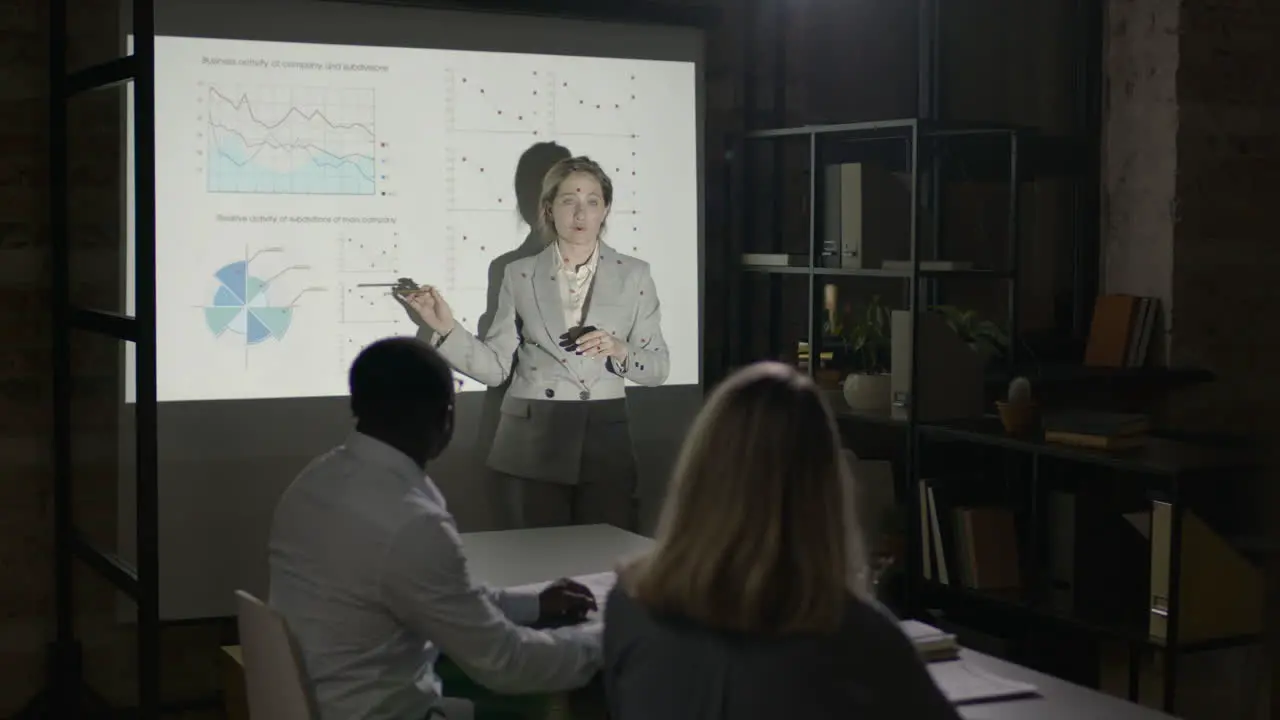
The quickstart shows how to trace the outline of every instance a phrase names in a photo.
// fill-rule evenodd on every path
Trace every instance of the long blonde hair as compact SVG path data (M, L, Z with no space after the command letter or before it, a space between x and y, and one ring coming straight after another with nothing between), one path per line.
M544 176L539 201L539 209L537 221L537 231L546 245L556 241L557 235L552 212L552 206L560 190L561 184L570 176L576 173L583 173L591 176L600 184L605 208L611 208L613 198L613 184L610 178L600 165L586 156L576 156L563 159L555 163ZM602 223L600 230L604 232L606 224Z
M833 414L814 382L791 367L778 363L759 363L737 371L714 391L695 421L679 457L661 516L655 550L621 569L620 582L633 597L656 613L682 616L719 629L757 633L832 631L839 627L850 594L865 595L865 564L855 518L846 516L846 494L851 486Z

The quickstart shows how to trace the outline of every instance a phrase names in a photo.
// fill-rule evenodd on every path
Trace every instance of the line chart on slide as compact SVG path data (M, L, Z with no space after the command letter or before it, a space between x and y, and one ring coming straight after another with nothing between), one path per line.
M292 290L277 288L283 279L295 272L309 270L307 265L291 264L269 272L263 272L256 266L260 257L283 252L283 248L271 247L251 253L247 248L243 257L224 265L213 272L214 286L207 303L201 307L207 329L216 341L232 337L245 348L247 364L249 349L272 340L283 341L293 324L295 312L305 294L326 290L318 286L305 286Z
M200 83L205 138L207 192L221 193L373 196L378 192L377 160L379 144L375 129L376 106L374 89L276 86L240 86Z

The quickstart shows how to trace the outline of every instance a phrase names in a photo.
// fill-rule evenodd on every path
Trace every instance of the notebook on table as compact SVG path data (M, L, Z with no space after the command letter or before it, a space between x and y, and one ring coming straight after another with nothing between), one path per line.
M959 645L955 635L941 630L925 623L915 620L904 620L899 623L902 630L909 638L923 659L930 663L939 661L956 659L959 655Z

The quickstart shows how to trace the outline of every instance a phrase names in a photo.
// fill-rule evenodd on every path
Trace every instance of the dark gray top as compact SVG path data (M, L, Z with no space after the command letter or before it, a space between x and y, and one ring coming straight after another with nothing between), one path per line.
M842 720L958 720L959 715L934 684L917 652L888 613L850 597L843 627L838 633L761 637L716 631L684 619L656 617L617 585L610 594L605 609L604 678L612 720L765 720L838 718Z

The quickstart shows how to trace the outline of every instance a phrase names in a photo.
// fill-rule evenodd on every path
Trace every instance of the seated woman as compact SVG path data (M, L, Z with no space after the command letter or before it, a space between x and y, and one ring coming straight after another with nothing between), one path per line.
M813 382L785 364L763 363L740 370L715 390L694 424L675 469L653 552L622 567L605 609L605 680L612 720L901 719L959 718L957 713L933 683L923 663L893 617L870 598L860 536L854 517L845 511L847 472L833 415Z

